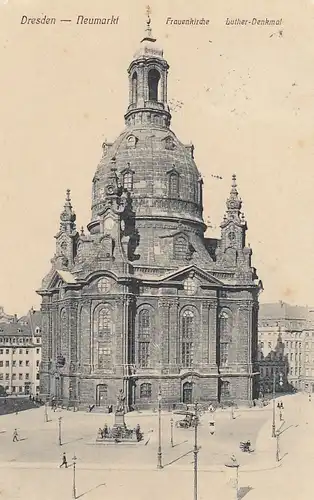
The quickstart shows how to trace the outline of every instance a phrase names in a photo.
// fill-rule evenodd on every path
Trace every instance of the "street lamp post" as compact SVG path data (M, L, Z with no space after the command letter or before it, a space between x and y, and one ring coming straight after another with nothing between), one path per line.
M276 436L276 461L279 462L280 460L280 443L279 441L280 433L277 429Z
M174 421L173 423L173 418L170 419L171 429L171 447L175 446L174 445L173 436L173 427Z
M77 458L74 453L73 460L72 458L73 462L73 498L75 499L77 498L76 493L76 462Z
M161 439L161 390L159 386L158 399L158 443L157 462L157 468L160 469L163 467L162 464L162 458Z
M194 451L193 449L194 457L194 500L197 500L198 496L198 481L197 483L198 477L198 404L199 403L195 402L195 413L194 444Z
M48 422L48 403L46 402L44 407L45 409L45 422Z
M62 444L62 429L61 427L62 417L59 417L58 420L58 434L59 446L63 445Z
M235 470L236 472L236 477L232 479L232 485L234 489L235 496L235 500L238 500L239 494L238 496L239 490L239 468L240 466L235 456L233 454L230 458L230 462L225 464L226 467L230 469L228 470Z
M273 377L273 406L272 425L272 437L276 437L276 411L275 402L276 390L275 386L276 382L276 374L274 370Z

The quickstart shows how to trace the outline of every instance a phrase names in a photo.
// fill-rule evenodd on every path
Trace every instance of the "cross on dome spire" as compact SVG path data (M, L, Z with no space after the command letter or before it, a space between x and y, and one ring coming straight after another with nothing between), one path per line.
M147 19L146 23L147 25L146 32L147 32L149 37L151 37L152 33L151 24L151 19L150 15L151 13L151 9L149 5L146 8Z
M147 4L146 11L147 18L146 23L146 27L145 31L146 33L143 39L142 38L142 42L145 41L151 41L155 42L157 40L153 37L152 33L151 22L151 7L148 5Z

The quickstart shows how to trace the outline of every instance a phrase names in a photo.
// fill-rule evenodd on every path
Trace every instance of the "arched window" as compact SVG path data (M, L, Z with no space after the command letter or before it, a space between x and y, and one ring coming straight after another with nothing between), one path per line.
M150 383L144 383L140 385L140 398L144 398L146 399L151 398L152 392L152 387Z
M112 323L111 312L108 306L105 306L98 311L96 326L96 334L98 341L98 368L107 369L111 367L112 365L111 338L112 338Z
M129 190L127 191L132 191L133 187L133 174L130 170L123 175L123 188Z
M98 325L97 334L98 338L104 338L111 335L111 314L110 310L108 306L106 306L100 310L98 314Z
M230 396L230 382L228 381L222 381L221 388L221 395L225 397L226 397Z
M137 102L137 91L138 87L137 82L137 74L135 71L132 76L132 103L136 104Z
M228 315L225 311L221 313L220 318L220 332L221 336L227 335L229 332L229 317Z
M140 368L147 368L149 365L149 352L150 344L151 322L150 311L147 309L143 309L139 314L139 330L138 353L138 360Z
M191 367L193 363L193 341L195 326L195 320L193 312L190 310L185 310L182 317L182 330L181 334L182 338L182 345L181 343L182 351L182 363L183 367Z
M148 79L149 99L151 101L158 101L158 86L160 78L160 76L159 72L155 69L151 69L148 73Z
M174 255L175 259L180 259L178 260L186 259L187 255L187 239L183 236L179 236L175 239L174 244Z
M179 193L179 178L177 173L174 172L169 175L169 196L172 197L178 197Z

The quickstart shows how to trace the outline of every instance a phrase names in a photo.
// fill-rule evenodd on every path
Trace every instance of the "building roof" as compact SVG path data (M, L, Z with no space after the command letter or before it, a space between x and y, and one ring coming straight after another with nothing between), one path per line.
M16 315L12 316L12 320L10 322L2 321L0 320L0 335L13 336L34 336L41 332L42 323L42 319L41 312L37 311L32 308L28 313L28 314L19 318L18 319ZM37 332L37 328L40 328L39 332Z
M259 308L259 320L267 319L270 320L278 320L282 319L291 320L308 320L310 315L310 307L306 306L291 305L282 301L275 303L260 303Z
M0 323L8 323L10 322L14 319L14 315L10 315L6 313L5 312L3 306L0 306Z
M57 270L57 272L63 280L65 282L71 284L76 283L76 279L71 272L62 270Z

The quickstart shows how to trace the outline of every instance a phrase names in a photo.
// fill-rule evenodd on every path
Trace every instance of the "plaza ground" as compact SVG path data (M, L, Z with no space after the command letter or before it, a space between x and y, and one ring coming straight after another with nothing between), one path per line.
M194 429L179 429L174 426L174 448L170 442L170 418L179 419L183 417L169 413L162 413L162 437L163 469L156 470L158 415L144 412L127 414L126 421L128 426L133 427L139 423L144 433L144 440L141 444L96 445L95 440L98 428L106 423L111 426L114 419L112 415L65 411L53 412L48 410L49 422L45 422L45 411L43 407L13 415L0 416L0 497L11 499L71 499L73 471L71 464L74 453L77 458L77 497L89 500L97 500L103 498L136 500L168 498L172 500L193 499L193 457ZM284 420L280 437L280 463L276 462L276 439L271 438L272 405L260 409L238 409L233 420L230 410L216 411L215 416L215 433L212 437L209 432L210 415L206 413L202 416L198 434L199 449L199 500L219 495L222 499L235 498L230 483L230 470L224 467L231 454L235 454L240 464L239 485L239 497L248 500L255 500L273 496L277 499L311 498L311 470L314 464L314 453L311 444L314 428L314 403L309 403L305 394L283 397L285 405ZM251 439L255 452L251 454L242 453L239 449L239 441ZM69 469L59 469L62 454L65 450L69 464ZM58 443L58 419L62 415L62 447ZM19 430L21 441L12 443L12 432L16 426ZM281 424L277 414L277 425Z

